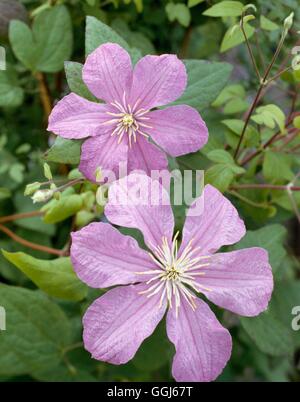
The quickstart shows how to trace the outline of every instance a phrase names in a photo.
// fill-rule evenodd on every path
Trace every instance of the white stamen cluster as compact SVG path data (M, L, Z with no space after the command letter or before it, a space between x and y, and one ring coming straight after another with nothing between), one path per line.
M159 307L161 307L165 297L171 309L174 303L176 310L176 315L178 315L178 310L180 306L181 296L186 300L193 310L197 307L194 301L196 296L192 291L211 290L196 282L196 277L206 274L200 269L211 264L207 262L211 256L204 256L192 257L201 247L192 248L192 244L193 240L191 240L183 251L178 257L178 239L179 232L177 232L170 246L167 237L162 237L162 246L153 247L153 254L149 253L153 261L158 267L158 269L137 273L143 275L148 275L152 276L145 284L152 284L149 288L141 293L145 294L149 297L161 292Z
M139 109L138 107L140 100L135 103L133 107L127 102L126 98L126 94L124 92L122 105L119 101L110 102L112 103L110 104L118 110L115 112L107 112L107 114L113 117L113 118L103 123L105 125L116 125L111 135L111 136L118 135L118 144L121 142L125 134L128 136L129 146L132 147L132 139L135 143L137 140L137 134L142 135L147 138L150 136L144 132L146 128L151 129L152 127L144 123L149 119L149 117L145 116L149 111L142 108Z

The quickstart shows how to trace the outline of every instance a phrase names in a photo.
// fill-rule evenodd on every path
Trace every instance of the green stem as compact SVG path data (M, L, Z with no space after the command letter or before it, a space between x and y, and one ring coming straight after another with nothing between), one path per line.
M258 203L251 200L244 196L233 190L228 191L228 192L237 198L238 198L242 201L252 206L260 208L267 209L269 208L269 205L264 203Z
M244 15L242 15L240 24L241 30L245 39L245 43L246 43L251 60L258 79L260 83L261 78L257 64L249 41L244 28L244 23L243 18L244 20Z
M300 191L300 186L296 186L292 185L293 186L285 185L276 185L264 183L260 184L252 183L254 184L243 184L235 185L230 188L233 190L252 189L260 189L279 190L287 190L287 188L290 188L291 191Z

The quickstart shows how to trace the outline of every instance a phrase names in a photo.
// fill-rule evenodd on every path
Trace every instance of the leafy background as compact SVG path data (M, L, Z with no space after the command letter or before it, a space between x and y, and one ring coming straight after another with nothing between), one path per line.
M134 359L126 365L114 366L92 360L82 347L81 318L87 307L102 291L89 289L76 278L69 259L70 232L102 217L103 210L94 202L97 186L81 179L76 168L80 157L80 141L64 140L46 132L47 119L53 105L71 90L88 99L94 99L81 80L81 71L85 56L102 43L109 41L119 43L130 52L133 63L146 54L176 53L184 59L189 75L188 89L177 103L185 103L197 108L207 123L210 133L209 143L197 153L170 160L170 167L206 170L205 180L219 188L236 205L248 228L248 233L235 248L261 246L268 250L275 279L275 290L268 310L256 318L244 318L213 308L224 326L230 329L233 339L233 356L218 381L300 381L300 333L291 329L292 307L300 305L299 228L300 193L299 188L300 117L298 95L300 73L291 69L291 49L299 43L300 13L298 0L255 0L256 11L252 6L245 11L244 36L239 24L246 3L194 0L183 1L119 0L68 0L62 1L0 0L0 24L1 46L6 47L7 71L0 71L0 245L0 304L7 310L7 331L0 331L0 381L160 381L172 381L170 370L174 350L166 338L164 323L160 325L152 336L144 342ZM284 20L291 11L295 13L293 26L285 37L281 52L273 64L268 78L274 78L263 88L246 127L245 120L260 86L245 43L245 35L250 42L260 75L264 75L282 36ZM50 187L56 190L56 197L43 205L33 203L30 197L37 189ZM184 222L184 208L174 208L179 230ZM235 151L244 132L238 156Z

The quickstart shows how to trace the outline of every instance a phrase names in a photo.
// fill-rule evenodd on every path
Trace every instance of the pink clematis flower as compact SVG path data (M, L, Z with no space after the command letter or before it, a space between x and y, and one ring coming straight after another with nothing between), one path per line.
M170 203L151 205L150 200L142 205L131 203L131 191L142 175L132 174L127 177L113 183L109 191L109 201L104 212L112 224L138 229L142 232L149 252L141 249L135 239L121 234L118 230L108 223L93 223L72 234L71 260L80 279L92 287L97 288L120 285L108 291L89 307L83 318L84 331L83 335L85 347L95 359L116 364L123 364L132 359L144 339L150 336L167 311L167 335L176 348L172 372L176 381L212 381L221 373L231 354L232 341L228 330L223 328L210 308L196 293L202 293L215 304L243 316L255 316L267 308L273 288L273 277L266 250L257 247L222 253L216 252L220 247L238 242L245 233L245 227L233 205L214 187L207 185L202 194L191 206L184 226L181 245L178 247L178 233L173 238L174 220ZM153 184L148 176L142 174L143 189L142 194L150 195L147 189ZM113 201L119 198L130 200L126 205L116 205ZM190 211L202 206L202 214L195 214ZM166 192L161 186L162 199L168 199Z
M107 43L99 47L88 56L83 68L83 80L93 95L106 103L91 102L73 93L63 98L54 108L49 118L48 130L64 138L79 139L90 137L83 144L79 169L89 179L95 182L95 173L97 169L113 171L117 175L120 163L124 163L128 172L139 169L150 175L151 170L167 169L168 161L166 155L159 147L174 157L199 150L207 142L208 132L204 122L197 111L190 106L182 105L171 106L164 109L151 111L151 109L170 103L180 97L186 88L187 78L185 66L175 55L149 56L141 58L133 69L129 54L117 44ZM158 146L149 141L150 137Z

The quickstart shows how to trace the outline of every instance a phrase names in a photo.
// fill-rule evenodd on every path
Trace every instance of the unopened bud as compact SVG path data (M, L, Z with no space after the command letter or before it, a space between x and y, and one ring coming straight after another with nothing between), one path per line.
M44 163L44 175L48 180L52 180L52 174L50 166L46 163Z
M283 26L284 28L283 35L286 36L290 28L291 28L293 24L294 12L290 12L292 13L286 18L285 18Z
M33 203L44 202L48 201L53 195L53 191L51 190L37 190L32 197Z
M24 194L26 196L27 196L34 194L38 189L39 191L39 189L41 185L41 183L37 182L33 182L35 183L28 184L25 189Z
M107 201L107 192L108 190L107 185L102 185L101 187L100 185L96 193L96 198L97 204L101 206L105 206L105 205Z
M98 167L95 172L96 183L97 182L101 182L102 178L103 174L102 176L102 171L100 167Z

